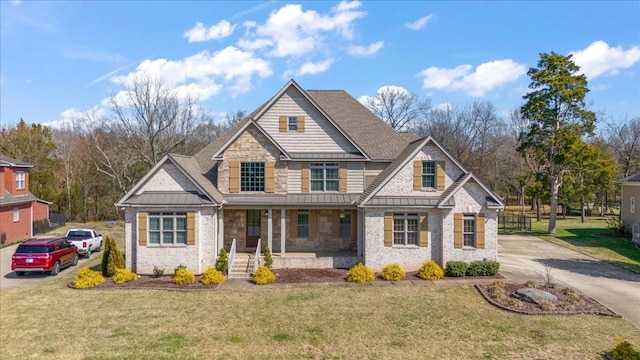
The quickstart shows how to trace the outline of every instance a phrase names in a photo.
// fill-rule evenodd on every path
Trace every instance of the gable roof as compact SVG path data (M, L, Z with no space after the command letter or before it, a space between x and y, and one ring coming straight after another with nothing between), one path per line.
M465 173L469 172L445 149L436 141L430 135L412 142L408 144L400 154L398 154L394 161L383 170L372 182L362 194L359 200L359 204L363 205L369 201L379 191L410 161L415 157L422 148L431 142L437 146L445 155Z
M243 125L238 129L216 150L212 156L215 159L221 159L222 153L229 146L251 125L255 127L259 131L286 157L284 158L290 159L291 157L262 127L252 118L250 118L246 121L241 122Z
M3 154L0 154L0 167L33 167L32 165L26 162L14 159L7 156Z
M640 172L635 174L634 174L620 180L620 183L633 183L637 182L640 183Z
M456 192L463 188L465 184L472 180L476 182L489 196L487 198L487 203L489 207L498 208L504 208L505 206L501 199L496 195L483 183L472 173L468 173L449 187L447 191L442 194L440 202L440 206L442 206L448 202L453 196Z

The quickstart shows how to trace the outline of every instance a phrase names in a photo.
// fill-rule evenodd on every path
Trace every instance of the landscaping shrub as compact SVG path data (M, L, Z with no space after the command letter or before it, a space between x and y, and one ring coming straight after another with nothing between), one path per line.
M611 350L610 354L617 360L640 360L640 352L634 349L631 344L627 341L626 341L621 338L617 338L617 345Z
M153 273L156 278L162 277L164 274L164 269L161 269L156 266L154 266Z
M469 265L465 262L461 261L448 261L446 264L446 268L445 273L447 276L454 277L461 277L465 276L468 266Z
M92 270L89 268L84 268L79 271L77 276L73 283L74 288L82 289L95 287L105 282L105 279L100 272Z
M573 295L577 293L573 288L566 287L561 290L561 293L564 295L569 296Z
M497 274L499 269L499 264L497 261L485 260L477 261L471 262L467 270L466 274L469 276L493 276Z
M555 306L554 305L551 301L544 301L539 304L538 305L539 308L545 311L548 311L553 310Z
M115 273L113 274L112 279L115 284L121 285L126 283L130 281L134 281L138 279L137 275L135 273L128 269L116 269Z
M439 264L432 260L424 262L418 271L417 276L420 278L427 280L433 280L433 281L441 279L444 275L444 271L442 269Z
M501 281L497 281L495 282L494 282L488 286L487 291L492 298L496 299L500 299L504 297L505 295L504 287L504 283L500 282Z
M506 303L507 303L508 306L515 308L519 308L522 306L522 302L518 299L514 298L509 298Z
M267 267L263 265L260 265L253 275L252 280L255 284L260 285L264 285L272 283L276 280L275 276L271 270Z
M175 284L184 285L193 284L195 281L195 275L191 272L186 269L186 267L179 265L176 269L173 278L172 282Z
M265 266L270 269L273 263L273 259L269 248L267 245L264 250L264 266Z
M347 274L347 282L363 283L375 280L375 274L373 270L367 266L360 263L350 269Z
M205 285L218 284L219 284L225 281L225 277L222 272L213 267L209 267L202 276L200 282Z
M532 288L538 288L539 285L535 281L531 280L528 281L524 283L525 287Z
M401 268L399 264L393 263L384 267L381 273L381 279L389 281L398 281L402 280L406 276L406 272Z
M228 256L227 251L223 248L221 249L220 249L216 263L216 269L221 272L223 272L227 271L228 267Z
M107 236L105 240L105 251L103 252L102 265L102 275L108 277L112 276L118 268L119 269L125 268L124 258L122 254L118 248L114 239L109 236Z
M627 230L627 229L624 224L619 217L615 216L617 217L608 217L606 220L608 227L614 236L624 236L628 235Z

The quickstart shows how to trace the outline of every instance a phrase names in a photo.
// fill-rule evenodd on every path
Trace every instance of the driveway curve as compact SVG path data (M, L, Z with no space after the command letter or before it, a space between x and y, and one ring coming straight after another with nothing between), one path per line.
M554 282L564 286L573 287L611 309L640 330L640 275L617 267L569 249L562 247L532 236L522 235L500 235L499 240L498 256L500 264L500 273L507 279L513 282L523 282L531 279L543 284L549 275Z

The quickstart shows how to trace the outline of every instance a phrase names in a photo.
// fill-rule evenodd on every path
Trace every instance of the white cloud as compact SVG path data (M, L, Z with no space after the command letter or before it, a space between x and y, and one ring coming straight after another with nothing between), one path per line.
M325 60L317 62L307 62L303 64L300 68L297 73L298 76L309 74L313 75L316 74L321 73L329 69L334 60L334 59L330 58Z
M591 80L601 75L612 75L617 73L620 69L629 68L640 61L640 47L636 45L625 51L621 45L615 47L611 47L604 41L599 40L593 42L586 49L572 52L574 62L581 68L581 72L585 74L589 80Z
M402 87L393 85L386 85L382 86L377 90L376 95L385 94L392 94L405 95L409 94L409 91ZM373 96L364 95L356 99L363 105L368 107L371 102L377 103L377 97ZM380 104L375 104L378 105Z
M446 111L450 111L454 109L454 105L452 103L444 102L445 103L441 103L434 107L435 110Z
M370 56L375 54L383 47L384 43L382 40L377 42L373 43L368 46L353 46L348 48L348 53L353 56L359 56L363 57Z
M429 14L429 15L424 16L413 22L407 22L405 25L406 28L416 31L422 29L428 22L432 20L434 16L433 14Z
M220 22L206 29L203 24L199 22L191 29L184 32L183 36L188 39L188 43L197 42L201 42L210 40L221 39L230 36L233 32L236 26L235 24L233 25L226 20L221 20Z
M510 59L492 61L481 64L472 72L472 66L467 64L458 66L454 68L446 68L430 67L417 74L418 77L423 77L423 88L428 89L435 89L451 91L454 90L461 90L472 96L482 96L487 92L499 87L505 84L516 80L527 72L525 65L517 63Z

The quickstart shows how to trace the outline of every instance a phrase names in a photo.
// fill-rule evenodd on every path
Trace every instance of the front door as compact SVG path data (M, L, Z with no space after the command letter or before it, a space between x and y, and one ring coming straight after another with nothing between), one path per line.
M261 210L247 210L246 215L247 222L246 231L246 248L256 248L259 237L260 239L261 229Z

